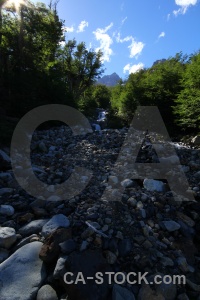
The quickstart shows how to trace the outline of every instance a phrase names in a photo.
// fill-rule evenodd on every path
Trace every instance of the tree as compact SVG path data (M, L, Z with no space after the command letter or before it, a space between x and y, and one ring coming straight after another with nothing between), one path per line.
M174 113L177 118L178 125L182 127L186 130L186 129L191 128L196 131L200 129L200 51L191 56L186 66L186 69L184 73L183 78L181 82L182 86L182 90L180 92L176 101L176 105L174 107Z
M182 53L178 53L175 57L171 57L168 59L152 66L151 68L142 70L136 73L130 75L126 84L124 88L125 94L123 97L123 100L120 100L121 104L121 109L123 117L129 119L129 121L135 110L137 105L149 106L153 105L158 107L160 112L169 131L173 133L174 131L174 124L173 105L175 105L175 101L179 92L182 90L181 81L185 68L185 61L187 57L182 55Z
M110 102L111 94L110 90L106 85L98 84L96 85L94 85L93 88L92 97L93 99L96 103L98 108L102 108L107 109L110 107Z
M61 47L58 57L63 73L64 80L75 104L77 104L79 99L83 94L99 77L103 73L102 64L101 57L102 59L102 52L100 51L96 52L91 50L87 50L85 43L83 42L77 44L76 39L70 40L66 43L64 47Z
M55 7L51 10L42 3L35 5L29 1L25 1L18 11L13 6L9 7L5 6L1 11L2 15L0 54L1 54L0 67L1 90L6 108L10 110L11 113L20 115L26 112L36 106L50 102L55 101L52 97L53 92L55 88L63 88L62 82L59 77L57 72L54 72L56 67L56 55L59 44L63 39L63 22L59 19ZM62 84L58 87L58 80Z

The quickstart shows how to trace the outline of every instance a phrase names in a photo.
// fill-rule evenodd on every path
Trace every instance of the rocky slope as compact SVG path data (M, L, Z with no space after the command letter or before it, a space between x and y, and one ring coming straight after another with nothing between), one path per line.
M149 181L143 178L133 180L129 171L125 179L116 172L116 164L123 164L125 169L131 157L131 149L126 148L120 163L117 159L122 145L127 135L127 130L104 130L101 135L95 133L73 136L67 127L62 127L34 133L31 146L32 150L31 158L35 175L42 181L48 183L48 192L36 198L26 193L15 180L11 167L9 155L6 149L0 150L0 162L1 166L0 181L0 300L7 300L49 300L82 299L103 300L111 299L115 300L186 299L200 299L200 216L200 183L200 157L198 147L180 147L175 149L189 183L188 193L193 193L196 201L175 201L165 181ZM75 166L84 167L92 171L93 176L83 191L73 197L55 196L55 185L64 182L70 175ZM123 277L131 272L142 273L148 272L147 277L150 283L155 276L174 275L185 275L187 283L153 284L148 285L144 282L131 284L135 278L131 277L131 281L123 282ZM139 152L137 162L159 162L150 141L146 139ZM74 281L79 271L83 273L85 285L81 276L76 283L67 284L66 271L75 274ZM92 277L97 272L103 272L104 283L100 284L86 277ZM105 272L119 272L118 277L109 279ZM114 201L118 197L119 187L123 187L124 191L120 201ZM26 168L21 169L21 176L28 181ZM78 180L84 183L89 179L83 175Z

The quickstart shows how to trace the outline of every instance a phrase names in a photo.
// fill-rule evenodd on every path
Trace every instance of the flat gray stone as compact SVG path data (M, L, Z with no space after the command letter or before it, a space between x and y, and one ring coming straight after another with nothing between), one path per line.
M64 276L64 275L67 271L65 267L65 263L67 259L67 256L61 256L57 261L56 266L54 270L53 276L56 280L57 279Z
M31 239L39 237L36 235L38 234L33 234L29 236L24 238L21 240L20 241L16 246L15 248L16 250L29 243L30 243Z
M187 261L185 257L178 257L177 260L178 265L182 272L185 273L189 271L189 267Z
M50 285L47 284L43 286L39 289L36 300L58 300L58 299L57 295L55 291Z
M53 216L42 228L42 235L45 236L46 236L55 230L60 227L68 228L70 224L70 222L67 217L62 214L60 214Z
M114 284L112 292L112 300L135 300L135 297L132 292L131 292L127 289L123 287L119 286L121 285Z
M13 189L11 188L1 188L0 191L0 196L11 195L13 193Z
M165 256L161 258L161 264L166 267L167 266L172 266L170 267L174 266L174 263L172 259L168 257Z
M119 181L117 176L109 176L109 180L114 184L118 184Z
M0 215L11 216L14 214L14 208L10 205L0 205Z
M48 219L38 219L40 220L36 220L32 221L26 225L22 227L19 229L19 233L23 236L26 236L39 233L42 229L45 224L50 220Z
M181 225L176 222L172 220L168 220L170 221L162 221L162 223L164 227L167 231L172 232L177 230L180 229Z
M30 207L32 208L36 208L34 207L39 208L44 208L46 204L46 200L41 198L37 198L37 199L32 202L31 201Z
M137 203L137 201L134 197L130 197L127 201L127 203L133 207L136 207Z
M177 288L176 284L170 283L171 284L167 284L163 282L162 283L155 286L157 293L163 294L161 295L163 296L165 300L175 300L176 298L177 292Z
M143 185L145 189L149 190L147 191L151 191L164 192L165 190L165 186L163 182L161 181L150 179L144 179Z
M164 163L173 165L180 164L179 159L177 155L173 155L168 157L163 157L159 158L160 162L160 163Z
M65 254L69 254L75 250L76 248L76 244L73 239L69 239L64 242L59 244L60 248L61 248L61 252Z
M41 152L47 152L47 148L44 142L43 141L39 143L38 147Z
M123 186L125 188L133 187L134 185L134 181L130 179L126 179L121 182L121 186Z
M155 276L160 276L156 278L159 280L160 280L160 284L154 284L154 286L155 290L152 290L151 289L152 293L148 293L146 294L146 298L138 297L139 300L148 299L167 300L174 300L176 299L177 291L177 286L173 282L169 283L164 283L163 281L163 277L166 276L162 273L158 272L158 273L152 275L148 277L147 278L148 282L155 282ZM142 286L145 286L150 292L150 285L143 284L145 285ZM156 293L156 294L153 293L157 292Z
M47 201L56 202L56 201L60 201L61 199L62 198L56 195L51 195L53 196L48 197Z
M11 180L12 178L11 174L8 172L4 172L0 173L0 180L7 181Z
M46 272L42 261L39 257L39 253L42 246L42 242L33 242L26 245L19 249L0 265L0 282L1 286L0 293L0 300L35 300L37 292L42 283L46 277Z
M14 229L10 227L0 227L0 248L4 248L9 249L15 242L17 238L16 234L15 229Z

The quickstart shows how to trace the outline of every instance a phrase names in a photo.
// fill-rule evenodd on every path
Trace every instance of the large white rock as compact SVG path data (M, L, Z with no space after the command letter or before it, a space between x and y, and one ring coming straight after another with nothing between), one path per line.
M133 187L134 183L133 180L129 179L126 179L121 182L121 186L123 186L125 188Z
M161 181L150 179L144 179L143 185L145 189L149 190L147 191L151 191L164 192L165 190L165 186L163 182Z
M22 247L13 254L6 260L0 265L0 282L1 286L0 291L0 300L32 300L36 298L37 291L46 277L46 272L42 261L39 257L39 253L42 246L42 242L33 242Z
M190 141L195 145L200 145L200 136L196 136Z
M10 227L0 227L0 248L4 248L9 249L15 242L17 238L16 234L15 229L14 229Z
M42 286L38 292L36 300L58 300L58 299L57 295L55 291L50 285L46 284L47 285Z
M35 234L39 233L42 229L42 227L50 220L48 219L41 219L37 220L34 220L29 223L26 225L25 225L19 229L19 233L24 236L29 236L27 235Z
M53 216L42 228L42 232L41 232L43 236L46 236L55 230L60 227L63 227L68 228L70 224L70 222L66 216L62 214L60 214Z

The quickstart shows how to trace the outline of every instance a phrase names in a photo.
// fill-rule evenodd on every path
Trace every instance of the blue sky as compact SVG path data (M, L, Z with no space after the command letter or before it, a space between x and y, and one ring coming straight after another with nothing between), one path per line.
M181 51L185 54L190 54L200 50L200 7L199 0L103 0L83 0L60 0L57 7L60 18L65 21L65 34L66 40L75 38L79 42L84 41L87 47L95 50L100 48L104 52L103 60L105 71L104 75L108 75L116 72L121 78L125 79L131 73L143 68L151 67L155 60L170 57ZM48 4L50 0L41 1ZM39 2L35 0L32 2Z

